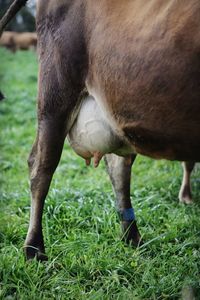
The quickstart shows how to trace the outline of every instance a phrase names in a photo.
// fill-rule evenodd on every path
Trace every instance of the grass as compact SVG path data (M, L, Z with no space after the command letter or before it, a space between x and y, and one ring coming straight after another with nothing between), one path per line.
M0 88L8 98L0 104L0 163L1 167L0 180L0 299L29 299L127 299L180 299L183 286L193 287L196 294L196 299L200 299L200 234L199 169L194 172L192 182L195 202L191 207L178 204L178 193L182 176L182 171L179 162L154 161L143 157L138 157L134 165L133 170L131 193L139 227L145 241L144 245L139 249L133 249L124 245L120 239L120 225L115 210L114 196L111 187L103 162L97 170L86 167L83 160L75 155L66 143L62 158L53 180L49 194L46 200L43 220L46 249L49 259L47 263L25 262L23 254L23 244L26 234L29 220L30 202L27 165L26 161L35 136L36 121L37 60L33 52L18 52L14 55L0 48Z

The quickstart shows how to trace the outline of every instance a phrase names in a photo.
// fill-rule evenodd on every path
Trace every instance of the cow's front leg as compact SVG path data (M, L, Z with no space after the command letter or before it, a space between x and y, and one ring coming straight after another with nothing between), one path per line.
M132 155L130 158L126 158L120 157L114 154L109 154L105 156L105 160L107 168L112 184L114 192L116 196L117 203L117 207L121 221L122 228L123 234L123 239L128 243L130 243L135 246L139 245L141 242L141 237L137 227L134 211L132 207L130 196L131 168L136 156Z
M191 186L190 179L191 173L194 167L195 163L196 162L184 162L182 163L183 169L183 175L182 184L179 193L179 198L180 202L187 204L191 204L193 202L192 197Z

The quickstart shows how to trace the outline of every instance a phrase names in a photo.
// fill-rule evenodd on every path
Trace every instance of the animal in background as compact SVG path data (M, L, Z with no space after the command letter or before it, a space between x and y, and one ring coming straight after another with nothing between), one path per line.
M37 44L37 34L34 32L25 32L21 33L8 31L4 31L0 39L0 46L5 47L13 52L17 51L18 50L27 50L32 49L36 50Z

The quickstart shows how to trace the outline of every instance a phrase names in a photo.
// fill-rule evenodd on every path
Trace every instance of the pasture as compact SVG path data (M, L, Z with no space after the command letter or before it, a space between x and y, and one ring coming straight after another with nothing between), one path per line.
M114 197L103 160L97 169L86 167L84 161L73 153L66 143L60 164L55 174L45 205L43 222L46 250L49 258L48 262L40 263L34 261L26 262L23 255L23 245L28 226L30 206L27 160L28 155L35 137L36 125L37 63L36 55L32 52L18 52L14 55L6 50L0 48L0 87L7 98L0 105L0 163L1 167L0 180L0 299L57 299L139 299L181 299L181 293L187 293L188 287L192 287L196 294L196 299L200 299L200 169L196 168L192 177L194 204L185 206L178 203L178 194L182 177L182 168L179 162L155 161L139 156L133 167L131 193L139 228L145 242L142 247L135 249L124 245L120 239L121 230L115 207Z

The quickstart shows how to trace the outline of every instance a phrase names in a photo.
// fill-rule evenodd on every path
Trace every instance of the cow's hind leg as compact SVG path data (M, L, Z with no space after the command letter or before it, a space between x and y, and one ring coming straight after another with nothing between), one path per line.
M31 193L32 198L30 222L24 248L27 259L35 257L40 260L46 259L42 231L42 215L45 197L47 195L53 174L59 162L65 138L68 131L73 121L73 117L79 97L81 89L81 85L72 84L72 82L62 75L62 68L60 71L62 78L66 78L66 82L62 85L62 81L59 80L55 71L54 67L49 64L48 67L48 72L45 72L47 67L40 71L40 79L39 92L38 115L38 129L36 141L32 149L29 159ZM77 75L77 82L79 77Z
M180 202L187 204L191 204L193 202L192 199L191 185L190 180L191 173L194 167L195 163L196 162L184 162L182 163L183 169L183 175L182 184L179 193L179 198Z
M51 120L44 118L39 124L38 135L29 158L30 178L31 192L32 198L31 209L31 213L28 234L25 243L25 254L28 259L35 257L40 260L46 259L43 239L42 228L42 216L44 201L48 191L53 174L56 168L60 158L62 150L65 137L65 123L52 116Z
M59 162L65 138L74 121L76 109L79 104L79 96L85 85L85 78L87 71L87 52L85 47L84 28L82 19L83 17L82 9L77 10L77 4L70 0L70 4L54 5L48 9L46 5L41 1L38 5L37 32L38 36L38 45L40 65L39 78L38 115L38 127L37 138L32 150L29 160L31 191L32 198L30 222L28 232L25 243L25 251L27 258L32 258L36 256L39 259L45 259L44 251L45 253L42 230L42 214L44 203L51 181L54 172Z
M107 168L112 184L114 192L116 196L117 203L117 207L121 221L122 228L123 234L123 239L128 243L130 243L135 246L139 245L141 242L141 237L138 230L135 218L134 210L133 210L130 197L130 190L131 172L131 168L136 156L134 155L127 159L113 154L109 154L105 156L105 160Z

